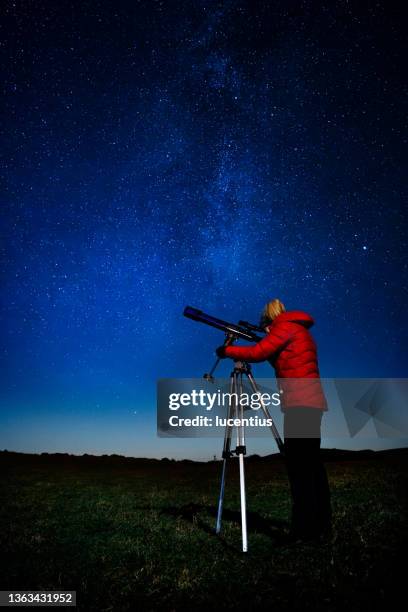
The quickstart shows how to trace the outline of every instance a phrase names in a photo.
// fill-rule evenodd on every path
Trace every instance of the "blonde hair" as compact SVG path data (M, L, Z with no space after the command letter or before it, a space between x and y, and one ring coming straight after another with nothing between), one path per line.
M275 318L286 310L284 304L280 300L276 298L265 305L265 306L262 312L261 319L265 324L274 320Z

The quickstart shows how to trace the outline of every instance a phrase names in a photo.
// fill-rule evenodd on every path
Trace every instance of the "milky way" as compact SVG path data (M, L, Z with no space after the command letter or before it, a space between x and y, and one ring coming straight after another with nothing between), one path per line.
M105 452L165 454L154 436L155 379L168 376L202 376L223 336L181 317L186 303L223 318L256 320L265 301L277 296L290 308L304 309L314 315L322 374L329 376L405 376L406 370L407 230L404 210L406 85L402 80L406 44L400 16L380 3L364 8L353 2L148 2L8 2L3 6L6 116L3 131L3 301L2 433L0 448ZM259 366L259 374L270 374L266 366Z

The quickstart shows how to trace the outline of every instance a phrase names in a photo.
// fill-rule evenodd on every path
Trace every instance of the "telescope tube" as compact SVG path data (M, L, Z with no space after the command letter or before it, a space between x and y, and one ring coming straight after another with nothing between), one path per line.
M243 339L252 342L259 342L262 338L251 331L240 326L239 325L230 323L207 314L200 310L189 306L186 306L183 313L187 318L203 323L232 335L233 337Z

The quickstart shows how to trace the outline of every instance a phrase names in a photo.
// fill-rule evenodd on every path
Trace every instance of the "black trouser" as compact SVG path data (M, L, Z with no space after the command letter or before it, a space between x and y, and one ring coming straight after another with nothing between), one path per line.
M284 416L284 437L285 453L292 498L292 531L295 536L304 537L314 537L329 530L331 523L331 515L330 492L326 471L320 455L320 438L322 410L309 407L293 407L286 410Z

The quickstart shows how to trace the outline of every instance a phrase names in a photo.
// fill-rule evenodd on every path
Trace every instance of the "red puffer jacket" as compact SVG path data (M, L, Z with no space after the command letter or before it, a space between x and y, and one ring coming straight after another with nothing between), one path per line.
M315 407L327 411L327 403L320 383L316 345L309 331L314 322L312 317L306 313L299 311L292 311L279 314L269 326L269 333L259 342L253 346L228 346L225 351L226 356L238 360L257 362L268 360L274 368L281 393L281 408L300 406Z

